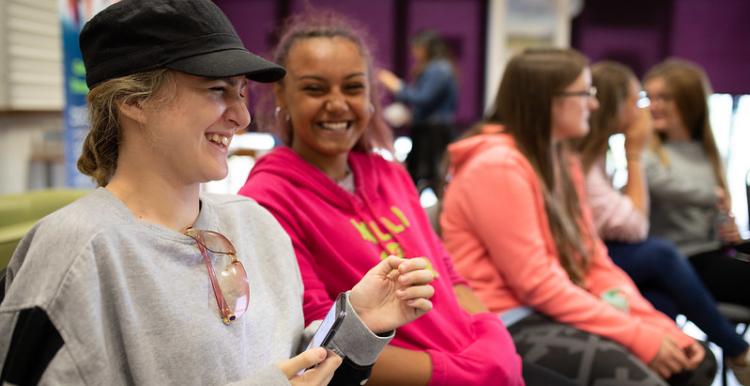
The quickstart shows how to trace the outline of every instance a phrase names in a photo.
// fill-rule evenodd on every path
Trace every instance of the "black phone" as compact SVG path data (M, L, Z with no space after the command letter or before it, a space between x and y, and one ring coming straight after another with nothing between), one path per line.
M345 293L340 293L336 300L319 326L305 351L318 347L322 347L326 348L335 335L336 332L346 316L346 303L347 301ZM298 371L297 375L301 375L306 369Z
M317 347L327 347L333 337L346 316L346 295L341 293L336 300L318 328L307 347L307 350Z

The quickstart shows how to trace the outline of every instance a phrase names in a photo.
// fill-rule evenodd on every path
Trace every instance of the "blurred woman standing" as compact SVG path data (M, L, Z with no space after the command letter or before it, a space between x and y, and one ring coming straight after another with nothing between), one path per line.
M395 99L408 105L412 112L411 138L412 148L406 161L408 171L419 189L429 186L437 193L441 186L439 165L446 148L454 136L455 115L457 111L458 93L457 79L449 50L446 44L436 32L427 30L419 33L411 40L411 52L414 61L412 71L413 84L406 84L391 72L386 70L380 70L378 77L387 90L393 93Z

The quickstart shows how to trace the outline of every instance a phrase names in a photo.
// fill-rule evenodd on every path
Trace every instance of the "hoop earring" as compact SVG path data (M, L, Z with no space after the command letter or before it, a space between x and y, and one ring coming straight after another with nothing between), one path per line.
M281 114L283 110L280 106L276 106L274 112L274 117L277 121L279 119L279 115ZM290 121L290 117L289 114L284 111L283 119L285 122L289 122Z

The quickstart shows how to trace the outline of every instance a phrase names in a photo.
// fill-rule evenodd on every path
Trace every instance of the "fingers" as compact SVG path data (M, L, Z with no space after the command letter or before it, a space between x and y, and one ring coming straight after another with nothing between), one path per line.
M371 270L385 276L389 279L393 280L399 278L399 283L405 286L425 284L430 282L435 278L433 273L425 269L429 267L429 262L424 258L417 258L407 259L394 256L390 256L383 260Z
M665 380L670 378L672 374L665 366L660 365L656 365L652 367L657 373L661 378L665 379Z
M658 352L656 357L651 364L651 366L659 375L665 379L670 378L673 374L681 372L689 367L689 361L686 352L681 349L675 344L671 338L667 336L664 339Z
M393 275L393 271L399 272L398 271L400 265L407 261L406 259L391 255L385 259L381 260L376 266L371 269L371 271L375 271L380 274L390 277Z
M719 230L719 239L723 242L729 244L737 243L741 240L739 233L736 229L727 229L723 228Z
M433 305L431 301L425 298L420 298L416 299L410 300L405 303L410 307L416 309L417 315L421 315L427 312L433 308Z
M689 361L685 353L681 350L675 346L673 346L674 349L670 350L666 359L665 363L668 368L672 374L680 372L688 368Z
M434 274L430 271L426 269L422 269L413 271L401 274L398 279L398 283L403 286L423 285L432 282L434 278Z
M697 368L698 366L703 360L705 356L705 352L704 347L700 344L695 342L689 346L684 350L688 358L688 366L687 368L691 370Z
M434 288L430 285L422 285L418 286L413 286L402 289L397 290L396 295L399 299L407 301L416 299L421 298L429 298L433 296L435 292Z
M420 257L416 258L413 258L405 260L398 266L398 271L402 274L413 271L425 269L429 267L429 263L427 259Z
M329 350L327 358L316 367L306 371L301 375L290 379L290 383L293 385L328 385L334 374L335 370L339 367L342 362L342 358Z
M321 363L326 358L327 354L326 350L323 348L315 348L303 352L296 356L276 364L289 379L293 377L302 370L303 370Z

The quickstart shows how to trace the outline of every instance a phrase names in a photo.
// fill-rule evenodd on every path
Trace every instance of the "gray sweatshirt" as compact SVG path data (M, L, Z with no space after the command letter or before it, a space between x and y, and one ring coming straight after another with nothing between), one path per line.
M137 220L123 203L106 190L101 188L45 218L33 228L20 244L9 264L5 298L0 307L0 363L6 363L12 336L21 312L33 308L43 309L64 342L43 373L41 384L118 385L122 384L289 385L286 377L274 364L296 354L311 334L311 327L304 331L302 307L303 285L289 238L274 218L253 201L242 197L207 195L201 197L202 208L193 228L217 231L232 241L247 272L250 285L250 300L247 312L228 326L222 323L204 262L193 239L169 229ZM350 314L333 342L337 349L358 365L371 365L390 337L378 337L364 326L349 305Z
M715 189L717 185L712 167L700 143L696 141L668 143L664 145L669 161L669 166L662 165L654 152L648 152L644 158L644 167L646 172L651 203L650 216L650 235L664 238L673 241L684 255L688 256L719 248L720 244L716 231L717 211Z

